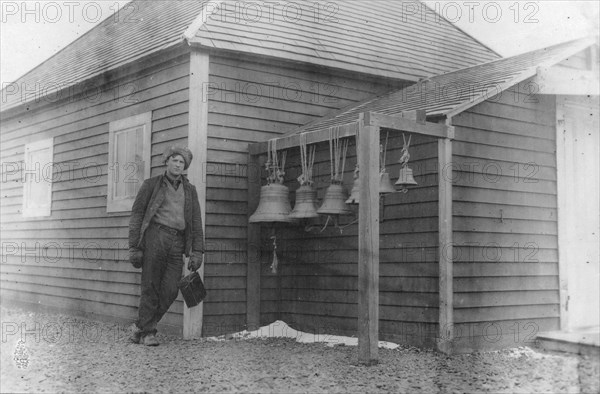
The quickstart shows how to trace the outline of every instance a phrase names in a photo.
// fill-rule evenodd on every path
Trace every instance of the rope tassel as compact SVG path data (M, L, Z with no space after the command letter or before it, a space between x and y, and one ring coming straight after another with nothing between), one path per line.
M273 239L273 258L271 266L271 271L273 274L277 274L278 266L278 259L276 251L277 251L276 236L272 236L271 238Z

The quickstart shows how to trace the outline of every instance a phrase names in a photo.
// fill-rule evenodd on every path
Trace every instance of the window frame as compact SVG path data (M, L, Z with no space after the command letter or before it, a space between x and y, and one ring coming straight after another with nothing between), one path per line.
M144 163L143 175L143 179L140 179L140 187L142 182L150 176L151 170L151 153L152 111L110 122L109 127L107 188L107 213L122 212L131 211L132 206L135 199L135 195L120 199L115 199L113 195L115 182L115 137L120 133L143 126L143 138L142 159ZM125 170L120 164L117 173L119 173Z

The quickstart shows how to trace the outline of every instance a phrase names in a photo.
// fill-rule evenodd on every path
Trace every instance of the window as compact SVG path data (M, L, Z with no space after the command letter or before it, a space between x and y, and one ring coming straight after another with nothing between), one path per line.
M28 217L36 217L51 216L53 164L53 139L50 138L25 145L24 170L23 212L23 216Z
M142 114L116 121L110 122L109 129L108 182L107 212L117 212L130 211L137 193L144 179L148 178L150 174L151 126L151 112Z

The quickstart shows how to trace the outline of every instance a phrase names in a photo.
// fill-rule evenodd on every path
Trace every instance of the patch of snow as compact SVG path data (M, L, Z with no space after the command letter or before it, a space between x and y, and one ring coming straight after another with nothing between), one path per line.
M521 347L508 349L498 351L506 354L510 358L517 358L538 359L551 358L556 356L551 354L547 354L538 352L531 348L526 346Z
M215 341L223 341L233 339L249 339L286 338L290 338L294 339L299 343L324 343L330 347L341 345L348 346L358 346L358 338L337 335L305 333L294 329L282 321L279 320L253 331L246 330L232 334L206 338L206 340ZM379 341L378 345L380 348L395 349L399 347L399 345L391 342Z

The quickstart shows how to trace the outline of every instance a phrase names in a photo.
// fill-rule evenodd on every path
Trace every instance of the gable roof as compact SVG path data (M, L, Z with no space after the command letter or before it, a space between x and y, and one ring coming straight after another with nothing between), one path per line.
M369 74L412 81L495 59L500 56L427 8L424 3L381 0L332 2L307 0L299 2L222 2L190 40L190 44L281 58Z
M428 76L497 58L498 55L443 19L434 20L433 11L429 11L428 21L421 21L421 14L414 15L403 10L400 2L386 0L333 2L321 0L266 2L257 1L173 0L133 0L119 18L110 17L16 81L23 91L36 87L36 95L28 95L24 101L20 95L7 95L2 111L41 97L42 93L49 94L67 88L156 52L187 42L191 45L270 56L370 74L413 81ZM299 10L296 17L293 10Z
M285 135L289 135L328 128L332 126L351 123L359 120L359 114L366 112L374 112L389 115L398 115L402 112L416 110L425 110L428 116L453 116L481 102L491 98L512 86L536 75L539 67L550 67L596 43L596 38L583 38L507 58L501 59L428 78L406 88L388 93L384 95L369 99L342 110L327 118L316 120Z

